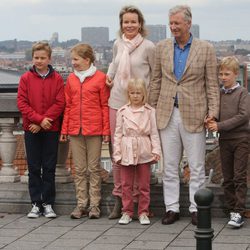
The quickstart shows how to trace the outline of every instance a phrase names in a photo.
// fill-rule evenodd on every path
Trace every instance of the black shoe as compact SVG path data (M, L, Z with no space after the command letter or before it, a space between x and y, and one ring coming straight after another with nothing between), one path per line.
M176 221L179 220L179 213L177 213L173 211L171 211L171 210L167 212L162 219L162 224L166 225L171 224L172 224Z
M191 215L191 223L196 226L198 222L197 217L197 212L192 212Z

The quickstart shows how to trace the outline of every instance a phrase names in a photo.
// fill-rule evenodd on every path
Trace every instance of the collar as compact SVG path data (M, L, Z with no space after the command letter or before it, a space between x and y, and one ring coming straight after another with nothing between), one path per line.
M229 94L233 92L233 91L239 87L240 87L240 85L237 81L236 85L230 88L225 88L223 85L222 90L225 94Z
M143 112L145 107L145 105L142 106L137 109L132 109L131 105L129 103L129 109L134 113L139 112Z
M189 39L185 45L184 44L184 48L185 48L190 45L191 45L193 38L192 34L190 32L190 36ZM174 39L174 45L179 47L179 46L175 38Z

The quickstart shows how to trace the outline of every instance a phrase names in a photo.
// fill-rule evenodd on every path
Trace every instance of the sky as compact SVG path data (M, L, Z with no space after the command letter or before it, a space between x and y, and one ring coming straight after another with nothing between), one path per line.
M200 39L217 41L226 40L233 40L237 39L250 40L250 0L171 0L68 0L0 0L0 9L1 13L0 18L1 27L0 32L0 41L13 39L34 41L43 40L49 40L54 32L59 32L59 41L64 41L72 39L81 39L81 27L99 27L97 26L109 27L110 40L115 39L119 28L119 12L122 7L126 5L136 5L142 12L147 24L164 24L168 25L168 12L170 8L178 4L188 4L191 8L193 16L193 24L198 24L200 27ZM170 32L167 27L167 37L170 37Z

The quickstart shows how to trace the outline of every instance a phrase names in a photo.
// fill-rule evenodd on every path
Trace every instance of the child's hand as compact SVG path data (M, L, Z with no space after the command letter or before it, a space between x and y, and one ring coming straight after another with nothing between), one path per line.
M160 155L156 154L153 153L154 161L156 161L156 162L160 160Z
M45 130L47 130L51 128L52 124L51 121L52 123L53 119L46 117L45 117L41 123L40 126Z
M29 131L33 133L38 133L41 129L41 127L39 125L35 124L34 125L33 123L29 125Z
M61 142L67 142L68 138L67 135L61 134L59 140Z
M110 88L114 87L113 86L113 82L111 78L107 75L106 76L106 85Z
M104 135L103 138L103 142L106 143L110 142L110 136L108 135Z
M213 132L214 132L218 131L218 127L217 122L213 121L210 121L207 126L208 126L208 129Z

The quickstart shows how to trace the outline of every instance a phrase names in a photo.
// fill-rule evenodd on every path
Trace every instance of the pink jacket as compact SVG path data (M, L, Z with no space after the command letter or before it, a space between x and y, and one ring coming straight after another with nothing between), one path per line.
M120 164L126 166L152 162L154 160L153 153L160 155L161 153L161 149L159 136L156 124L155 111L150 105L146 104L137 110L132 110L129 104L127 104L117 111L116 127L114 139L114 147L113 158L115 162L121 161Z

